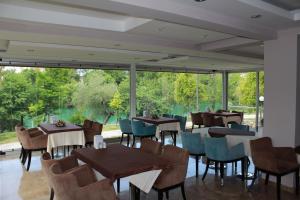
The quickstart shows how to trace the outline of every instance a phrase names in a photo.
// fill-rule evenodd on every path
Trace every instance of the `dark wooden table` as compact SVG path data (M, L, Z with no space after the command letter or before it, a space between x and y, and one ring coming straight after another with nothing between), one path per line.
M144 121L144 122L156 125L158 126L158 125L170 123L175 123L180 122L180 120L173 118L159 117L158 119L154 119L150 117L133 117L132 119ZM164 144L165 139L165 135L169 133L173 139L173 143L175 147L176 145L176 136L178 133L178 131L172 130L162 130L164 131L160 131L161 143ZM158 140L157 136L156 137Z
M224 137L227 135L246 136L255 136L255 132L251 131L240 130L228 128L210 128L209 127L208 132L211 137Z
M106 177L113 181L117 180L117 186L119 192L119 179L125 177L136 174L152 170L163 169L167 168L171 163L168 161L157 155L146 153L134 148L130 148L119 144L113 144L104 149L85 148L73 150L72 153L74 155L80 160L88 164L93 168ZM133 185L130 189L137 190ZM140 197L136 197L137 199Z
M159 117L158 119L154 119L150 117L133 117L132 119L144 121L144 122L152 124L157 125L168 123L170 123L181 122L177 119L173 118Z
M38 126L45 132L45 133L50 134L62 132L77 131L83 130L82 127L72 124L68 123L66 123L66 126L62 127L58 127L54 124L47 123L43 123Z

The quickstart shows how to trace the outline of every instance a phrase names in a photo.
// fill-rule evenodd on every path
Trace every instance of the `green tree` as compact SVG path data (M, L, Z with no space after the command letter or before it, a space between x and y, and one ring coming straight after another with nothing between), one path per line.
M110 114L111 110L109 106L109 103L113 97L115 92L117 88L115 84L110 77L106 75L103 71L99 70L90 70L85 76L82 82L79 83L73 94L73 98L72 100L77 109L81 111L86 111L90 114L89 118L96 119L97 115L106 115Z

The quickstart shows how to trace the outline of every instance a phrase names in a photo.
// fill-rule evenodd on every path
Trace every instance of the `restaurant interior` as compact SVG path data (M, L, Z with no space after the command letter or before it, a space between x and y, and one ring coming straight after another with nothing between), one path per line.
M0 2L0 183L0 200L53 200L178 199L221 199L261 199L294 200L299 199L300 167L300 2L296 0L252 0L185 0L100 0L6 0Z

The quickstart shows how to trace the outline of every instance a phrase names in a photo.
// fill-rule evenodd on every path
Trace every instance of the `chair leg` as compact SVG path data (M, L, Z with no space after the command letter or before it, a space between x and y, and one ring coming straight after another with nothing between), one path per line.
M19 157L20 160L22 158L24 149L22 145Z
M245 168L247 164L246 162L245 164L245 159L242 159L241 161L241 165L242 177L242 181L246 181L244 180L245 178Z
M158 191L158 200L163 200L163 192L159 190Z
M269 175L270 174L266 173L265 181L265 185L268 185L269 179Z
M281 198L281 176L277 176L277 199L280 200Z
M176 139L176 135L178 134L174 133L174 145L175 147L177 142Z
M198 178L199 162L199 156L197 155L195 156L196 168L196 178Z
M297 190L295 192L297 196L299 193L299 169L297 169L295 173L296 178L295 176L296 186L295 190Z
M27 167L27 171L29 171L31 162L32 151L30 150L28 150L28 160Z
M24 166L28 157L28 151L24 149L23 154L22 163Z
M54 151L52 147L51 152L51 158L54 159ZM74 150L74 145L73 148Z
M54 198L54 192L53 188L51 188L50 193L50 200L53 200Z
M134 135L133 136L133 140L132 147L134 147L135 143L135 139L136 139Z
M127 148L129 145L130 139L130 135L128 133L127 138Z
M215 174L217 177L218 173L218 162L215 162Z
M224 163L222 162L220 162L220 168L221 182L221 186L225 185L224 184Z
M166 193L166 198L169 199L169 191L164 192Z
M164 140L164 132L162 130L160 134L161 138L161 143L163 146L165 141Z
M120 193L120 179L117 179L117 192Z
M202 177L202 180L203 182L207 174L209 166L210 161L207 157L206 166L206 168L204 173Z
M120 139L120 144L122 144L124 135L122 132L121 141Z
M185 190L184 183L182 183L181 186L181 190L183 199L186 200Z
M257 177L258 171L258 170L255 166L254 174L250 187L254 187L253 186Z

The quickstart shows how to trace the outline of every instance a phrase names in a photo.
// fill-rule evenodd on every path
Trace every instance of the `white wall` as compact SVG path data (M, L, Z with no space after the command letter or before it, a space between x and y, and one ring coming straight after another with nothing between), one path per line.
M299 134L300 112L298 112L300 105L300 88L299 84L300 80L299 71L299 64L298 59L300 51L299 47L298 34L300 34L300 28L280 31L276 40L265 41L264 52L265 86L264 121L265 123L263 135L271 137L274 145L277 146L289 146L293 147L296 145L300 145L299 137L298 135L296 141L296 133ZM294 179L290 176L283 179L283 184L291 187Z

